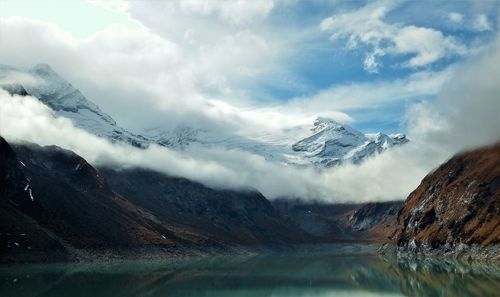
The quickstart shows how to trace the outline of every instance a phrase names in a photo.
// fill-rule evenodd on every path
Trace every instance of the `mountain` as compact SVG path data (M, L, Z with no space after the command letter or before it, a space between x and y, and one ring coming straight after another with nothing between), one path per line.
M100 173L82 158L72 152L53 146L42 147L32 144L10 146L4 139L0 138L1 147L2 167L0 178L2 182L0 228L1 261L25 261L45 259L64 260L85 256L88 251L97 250L154 247L168 248L183 240L166 227L142 215L134 206L112 191Z
M261 245L283 243L291 244L305 242L310 238L305 232L301 232L278 214L269 201L261 194L252 190L227 190L210 188L183 178L170 177L158 172L142 169L123 169L101 168L100 172L104 175L113 189L142 210L175 228L207 238L215 243L224 244Z
M70 119L76 127L80 128L100 137L104 137L112 141L125 142L137 147L146 147L149 141L142 136L130 132L116 124L112 117L100 110L98 106L89 100L77 89L61 77L47 64L38 64L26 71L23 71L10 66L0 65L0 78L4 79L18 75L27 74L31 76L36 82L29 81L29 83L15 83L1 84L0 86L12 94L25 95L30 95L35 97L55 111L58 116L64 117Z
M326 118L317 118L312 129L312 135L297 142L292 145L293 151L299 154L303 160L308 160L314 164L321 164L322 166L329 167L346 162L358 163L370 156L382 152L388 148L408 142L407 138L402 134L398 134L389 136L383 133L369 134L364 134L347 125L339 123L333 120Z
M19 261L57 261L101 257L107 254L112 256L131 255L171 257L182 254L242 249L248 247L297 244L307 242L310 236L295 227L277 213L269 201L258 192L247 190L242 191L212 189L191 181L141 169L120 170L107 168L97 169L73 152L54 146L40 146L29 143L10 145L0 136L0 233L0 262Z
M284 164L303 165L312 165L318 167L330 167L346 162L358 163L368 157L392 147L406 143L408 139L403 134L387 135L382 133L364 134L348 126L326 118L317 118L310 130L309 135L302 139L294 139L295 133L282 139L267 135L252 138L239 135L222 135L216 131L210 131L203 129L181 125L173 129L167 130L161 127L146 129L141 133L133 133L117 124L112 117L105 113L95 104L86 98L81 92L60 76L46 64L39 64L26 71L20 70L10 66L0 65L0 86L12 94L25 95L30 95L35 97L55 111L58 115L70 119L74 125L100 137L104 137L114 142L124 142L140 148L146 148L149 144L154 143L180 151L186 151L197 147L233 149L239 150L262 156L270 161ZM16 82L15 78L22 75L31 77L30 83L22 81ZM302 131L304 127L295 127Z
M421 183L408 197L398 214L396 231L394 237L401 252L440 254L465 252L469 249L498 246L500 242L500 143L492 146L458 154L426 176ZM493 255L498 258L498 249Z
M264 140L258 137L254 139L238 136L224 137L212 132L199 129L192 129L188 127L180 127L172 131L165 131L161 128L150 129L145 132L148 137L158 143L180 150L189 150L190 146L221 147L228 149L236 149L263 156L268 160L286 164L301 165L314 165L318 167L330 167L347 162L358 163L370 156L384 151L389 148L407 143L409 141L404 134L387 135L382 133L364 134L349 126L328 118L319 117L314 121L313 126L309 129L311 135L303 139L293 142L288 139L277 141ZM295 127L298 129L303 127Z
M372 202L359 204L355 203L331 203L315 201L311 202L291 199L279 199L272 202L277 211L285 218L294 223L298 228L311 235L318 242L330 242L384 243L389 241L388 237L393 232L397 214L403 203L402 201L377 202Z

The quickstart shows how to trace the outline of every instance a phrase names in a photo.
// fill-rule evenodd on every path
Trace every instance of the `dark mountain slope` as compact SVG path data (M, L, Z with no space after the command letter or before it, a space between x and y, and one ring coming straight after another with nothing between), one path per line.
M186 238L150 217L146 216L134 205L119 195L113 192L100 173L82 158L72 152L54 146L42 147L32 144L10 145L0 137L0 175L1 179L0 238L0 261L27 261L31 258L39 260L49 257L53 259L65 259L88 255L101 250L117 251L152 247L170 251L178 244L187 246L191 244L193 236Z
M5 140L0 137L0 248L0 257L6 261L15 260L21 257L27 262L35 258L28 256L35 253L34 257L46 260L53 255L58 255L52 260L62 260L67 259L69 255L65 251L63 245L49 233L39 226L38 223L23 213L20 209L29 207L32 202L29 193L29 189L25 187L28 181L21 169L22 164L18 161L14 152Z
M90 257L101 251L110 253L151 249L167 256L190 252L227 249L252 245L289 244L306 242L310 237L279 216L269 201L258 192L246 191L215 190L184 179L169 177L159 173L138 169L122 171L106 169L101 173L73 152L53 146L42 147L34 144L22 144L10 145L0 137L0 224L0 261L29 261L30 257L39 260Z
M299 228L313 236L315 241L326 242L343 242L341 241L380 243L388 241L388 237L392 233L386 230L394 231L394 228L387 228L386 225L394 226L397 213L403 203L402 201L380 202L375 202L359 204L315 202L307 202L299 200L280 199L272 202L274 206L283 217L288 219Z
M33 202L20 208L28 215L33 218L43 226L53 231L76 247L83 248L122 247L139 246L151 244L170 245L172 240L178 240L171 234L171 240L162 240L164 235L169 235L169 230L142 217L124 202L113 192L99 172L79 156L70 151L64 150L54 146L42 147L31 144L13 146L19 160L25 164L22 169L29 180L29 187L32 191Z
M410 250L414 251L439 249L452 250L460 245L472 245L489 246L500 243L500 143L492 146L457 155L425 177L419 186L410 194L398 215L398 225L396 233L397 243L401 250Z
M101 171L115 191L127 198L131 202L154 215L163 222L180 229L187 230L223 243L235 243L248 245L278 243L298 243L305 242L309 237L280 216L267 199L258 192L247 190L234 191L230 190L216 190L182 178L169 177L163 174L143 169L114 170L102 167Z

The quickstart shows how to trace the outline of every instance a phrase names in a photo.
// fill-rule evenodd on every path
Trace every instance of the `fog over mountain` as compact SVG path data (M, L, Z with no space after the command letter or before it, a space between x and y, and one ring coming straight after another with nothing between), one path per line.
M1 90L1 134L11 141L25 140L43 144L54 144L75 151L94 164L112 164L120 166L135 166L149 168L177 176L182 176L217 187L247 187L256 188L269 198L285 196L336 201L359 201L395 199L405 197L419 182L426 172L456 152L463 149L500 141L498 109L498 85L494 76L500 64L498 39L482 56L476 57L470 62L460 66L451 79L443 88L437 101L419 103L410 108L406 116L410 143L373 156L358 164L347 163L334 168L319 170L315 168L299 168L265 160L262 156L240 150L217 147L203 147L179 152L152 143L146 150L121 143L112 143L75 127L70 120L55 115L53 111L34 97L28 96L10 95L7 91Z
M0 134L10 142L29 141L44 145L56 145L72 150L95 165L105 164L121 167L142 167L195 180L214 187L255 188L269 198L288 197L334 201L363 201L404 199L426 174L458 151L500 141L499 93L500 39L494 28L495 19L490 16L477 39L454 39L454 30L394 21L388 16L400 5L395 1L379 1L359 7L345 3L335 11L304 19L303 30L290 29L282 16L297 4L274 1L241 2L245 9L218 4L209 9L196 1L170 1L163 3L152 1L133 1L122 6L105 7L128 18L124 24L112 24L85 37L77 37L71 30L46 21L10 16L0 18L0 63L14 67L2 66L1 86L21 84L30 96L10 95L6 87L0 90ZM51 67L65 81L58 85L69 92L64 96L55 98L38 74ZM350 72L338 57L320 56L322 48L333 47L329 54L342 52L346 59L356 59L358 75L343 80ZM342 74L299 72L312 62L318 68L322 62ZM410 142L401 145L395 144L397 131L406 134ZM415 41L415 37L434 41L427 48ZM361 26L366 18L377 26ZM107 122L107 129L95 124ZM486 4L476 11L489 10ZM356 49L356 54L349 56L348 51ZM478 26L465 29L477 32Z

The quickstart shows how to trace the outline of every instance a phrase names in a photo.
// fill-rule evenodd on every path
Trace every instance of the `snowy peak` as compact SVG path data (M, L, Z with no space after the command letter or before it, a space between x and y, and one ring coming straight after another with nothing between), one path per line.
M79 90L75 88L68 82L61 77L47 64L38 64L27 71L32 75L39 79L40 83L34 86L25 86L28 93L36 97L41 101L49 106L56 111L78 112L81 109L85 109L100 114L104 120L114 125L116 124L111 117L103 113L98 106L86 98Z
M365 134L347 125L339 123L331 119L319 117L315 120L313 128L310 129L314 134L295 143L292 146L293 151L299 154L304 159L308 159L311 163L325 167L329 167L346 162L358 163L370 156L380 153L388 148L408 142L408 140L404 134L397 134L390 136L383 133Z
M161 127L157 127L144 130L144 135L151 139L158 144L173 149L182 151L188 148L191 144L196 143L204 143L204 137L207 131L199 129L195 129L188 126L181 125L169 130L164 129Z
M315 133L318 133L326 130L333 131L347 131L351 133L361 133L347 125L343 124L340 123L332 119L324 117L317 117L314 122L313 126L310 130Z
M292 150L299 152L306 152L311 154L309 155L332 154L334 150L339 154L343 154L338 148L342 147L346 148L351 147L356 147L363 144L368 140L364 134L346 125L343 125L333 120L322 118L318 118L314 121L314 125L311 131L315 134L299 141L292 145ZM332 146L335 147L332 151Z
M38 99L57 113L57 115L70 119L75 126L100 137L105 137L112 141L119 141L128 143L138 147L146 147L150 141L142 136L134 134L117 125L112 117L100 110L98 106L88 99L77 89L70 83L57 74L48 64L37 64L28 70L24 71L8 66L0 67L0 76L15 76L21 74L29 77L37 83L26 83L20 80L17 84L2 85L1 87L5 89L12 94L20 94L25 89L24 95L30 95Z
M401 133L397 133L395 134L391 134L389 135L392 140L393 140L395 145L399 145L404 144L409 142L409 140L406 136L405 134Z

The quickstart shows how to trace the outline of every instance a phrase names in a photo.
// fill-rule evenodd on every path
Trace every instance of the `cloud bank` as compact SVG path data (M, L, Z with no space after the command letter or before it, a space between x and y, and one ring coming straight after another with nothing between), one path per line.
M51 110L32 97L11 96L0 90L0 134L13 142L22 139L42 144L55 144L74 151L95 165L132 166L144 167L176 176L186 177L215 187L256 188L269 198L288 197L343 202L403 199L415 188L426 173L458 151L500 141L500 117L499 86L496 79L500 65L500 43L498 39L486 53L461 66L444 86L437 101L417 103L407 113L407 123L413 141L407 145L393 149L369 159L359 165L346 165L326 170L303 169L269 162L258 156L235 150L211 149L198 149L191 156L154 145L145 151L125 145L113 144L74 127L69 120L55 117Z

